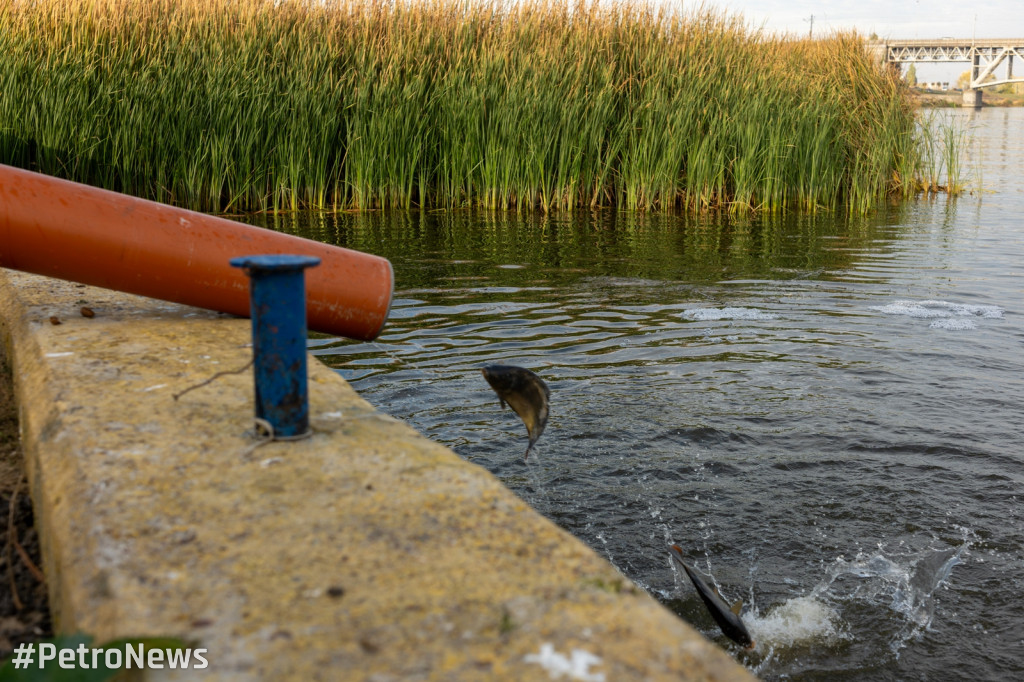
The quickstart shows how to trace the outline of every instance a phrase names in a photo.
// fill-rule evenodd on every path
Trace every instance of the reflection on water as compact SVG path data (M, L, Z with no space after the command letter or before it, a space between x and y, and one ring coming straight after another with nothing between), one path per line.
M535 285L539 280L556 286L593 277L645 279L655 286L662 281L716 281L733 277L773 279L812 275L815 271L843 267L858 252L877 238L878 227L898 221L907 210L891 206L882 216L849 220L828 216L791 216L773 221L750 218L683 218L675 216L605 212L550 216L479 212L388 214L288 214L265 217L267 226L315 239L381 255L404 265L396 274L403 285L437 287L479 278L500 286ZM500 283L494 281L495 269L501 270Z
M620 214L582 214L548 217L479 213L381 214L277 217L274 227L385 256L395 264L397 296L388 327L376 343L317 338L310 345L373 403L490 471L547 516L592 546L638 583L766 679L1009 679L1024 672L1018 600L1024 586L1024 455L1020 450L1024 376L1024 279L1024 200L1018 172L1024 162L1024 109L951 113L970 118L976 138L971 148L975 192L952 202L939 197L882 209L867 219L832 216L729 219ZM510 411L502 411L478 369L488 363L518 364L536 370L552 388L551 418L528 463L522 460L526 431ZM665 549L677 542L729 598L742 597L759 648L747 654L723 638Z

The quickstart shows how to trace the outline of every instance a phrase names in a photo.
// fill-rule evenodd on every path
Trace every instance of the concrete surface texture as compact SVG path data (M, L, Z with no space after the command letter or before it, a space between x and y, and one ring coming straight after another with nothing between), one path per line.
M311 439L254 447L252 371L228 374L175 400L174 394L250 360L249 320L11 271L0 271L0 330L12 356L26 461L57 632L88 632L101 642L124 636L177 636L206 649L207 670L160 671L160 679L297 680L751 680L746 670L635 586L586 546L543 518L486 472L368 405L334 372L310 358Z

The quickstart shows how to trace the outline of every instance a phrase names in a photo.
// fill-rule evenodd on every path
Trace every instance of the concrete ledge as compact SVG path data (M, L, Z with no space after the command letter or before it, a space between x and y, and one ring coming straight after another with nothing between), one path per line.
M562 679L649 680L748 680L747 671L627 580L586 546L536 513L487 472L367 405L338 375L314 359L310 361L311 415L316 434L304 442L268 444L252 451L252 372L226 376L175 401L171 394L249 361L249 323L200 310L0 269L0 330L14 370L26 459L57 631L86 631L102 641L124 636L179 636L209 650L204 680L542 680L558 678L534 658L546 644L567 657L577 648L601 660ZM92 320L80 315L81 304L96 311Z

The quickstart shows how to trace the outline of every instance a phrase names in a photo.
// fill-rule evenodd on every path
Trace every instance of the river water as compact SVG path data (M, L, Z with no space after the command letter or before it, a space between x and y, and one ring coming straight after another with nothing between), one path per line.
M534 507L592 547L764 680L1001 680L1024 677L1024 451L1021 447L1024 377L1024 108L944 113L966 120L973 134L967 160L972 194L885 206L867 218L836 216L734 219L604 213L549 217L463 212L282 217L273 227L389 257L396 269L396 299L387 329L374 344L315 337L310 345L370 402L492 472ZM526 430L511 411L501 409L478 369L494 362L534 369L551 387L551 422L526 462ZM745 600L744 618L759 645L748 653L721 636L686 578L669 560L668 544L677 542L700 570L712 574L726 598Z

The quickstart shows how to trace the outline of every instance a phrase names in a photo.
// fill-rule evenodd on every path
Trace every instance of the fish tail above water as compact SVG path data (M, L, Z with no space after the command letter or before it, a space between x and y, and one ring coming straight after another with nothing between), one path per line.
M691 567L684 561L682 549L677 545L671 545L670 550L671 557L683 568L700 597L718 626L725 635L734 641L749 649L754 648L755 644L741 619L739 614L741 602L730 608L722 598L720 594L706 582L701 574Z

